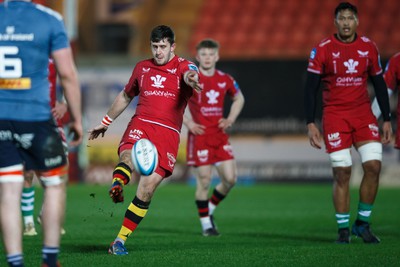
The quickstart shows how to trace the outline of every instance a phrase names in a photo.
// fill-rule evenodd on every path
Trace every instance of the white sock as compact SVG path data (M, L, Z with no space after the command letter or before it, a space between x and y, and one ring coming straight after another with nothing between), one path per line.
M200 218L200 220L202 227L203 231L207 229L212 228L212 226L211 221L209 216L205 217Z
M208 208L209 206L209 214L212 215L213 215L214 211L216 207L216 205L212 204L209 200Z

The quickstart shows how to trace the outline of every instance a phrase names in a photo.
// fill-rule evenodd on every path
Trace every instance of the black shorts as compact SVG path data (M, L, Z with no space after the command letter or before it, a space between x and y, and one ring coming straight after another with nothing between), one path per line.
M26 170L46 171L66 165L67 161L61 137L53 118L47 121L33 122L28 122L4 120L0 120L0 168L20 164L24 164Z

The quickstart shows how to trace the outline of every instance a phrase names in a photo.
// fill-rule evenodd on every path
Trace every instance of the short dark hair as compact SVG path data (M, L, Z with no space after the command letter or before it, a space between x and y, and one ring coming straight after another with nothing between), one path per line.
M344 10L351 10L356 16L358 15L358 11L356 6L348 2L341 2L336 8L334 14L335 18L337 17L338 13Z
M156 26L151 32L150 39L151 42L159 42L164 39L168 39L167 40L171 45L175 43L175 35L173 31L169 26L163 25L158 25L160 26Z
M204 39L198 43L196 47L196 49L197 51L203 48L206 48L219 49L219 44L216 40L210 39Z

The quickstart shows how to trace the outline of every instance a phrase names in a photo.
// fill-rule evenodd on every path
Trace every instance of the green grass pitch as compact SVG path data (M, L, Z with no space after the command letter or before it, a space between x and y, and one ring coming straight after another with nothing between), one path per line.
M107 254L108 246L118 232L126 209L135 192L136 186L128 186L125 190L125 203L116 205L112 203L108 196L108 186L82 185L72 185L68 187L67 217L65 227L67 233L62 239L60 261L65 267L118 266L315 266L400 266L400 188L380 188L372 216L372 229L383 241L377 245L369 245L353 237L350 245L338 245L333 242L336 237L336 226L331 198L331 185L327 184L314 185L292 184L268 184L249 186L237 186L217 209L215 215L217 224L222 235L218 237L202 237L194 201L194 187L180 184L165 184L160 187L154 197L148 213L134 234L128 239L126 246L129 252L128 256L113 256ZM39 266L41 261L41 244L42 240L41 235L34 237L24 237L24 254L26 266ZM352 189L351 210L352 223L355 218L358 198L357 189ZM39 202L43 191L38 188L37 195L36 215L40 207ZM0 266L6 265L3 246L1 247ZM43 232L37 226L39 234Z

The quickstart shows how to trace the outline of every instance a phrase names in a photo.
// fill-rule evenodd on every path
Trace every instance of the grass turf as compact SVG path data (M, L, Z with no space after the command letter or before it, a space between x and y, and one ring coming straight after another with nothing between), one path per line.
M62 239L60 259L63 266L190 266L400 266L400 235L399 188L381 188L373 210L372 229L383 241L377 245L369 245L353 237L350 245L338 245L333 242L336 237L336 226L331 198L331 185L272 184L236 187L215 212L216 222L222 235L218 237L202 237L194 201L194 187L176 184L167 184L160 187L154 197L148 213L134 234L128 239L126 246L129 252L128 256L113 256L107 254L107 248L118 232L126 209L135 192L136 186L125 187L125 204L113 204L108 196L108 186L74 185L68 187L67 217L65 227L67 233ZM26 266L39 266L41 254L41 235L34 237L24 237L24 254ZM351 220L355 219L358 198L356 189L352 189ZM4 250L1 246L0 266L5 265ZM37 189L37 202L40 203L41 189ZM41 206L37 204L35 208L36 215ZM41 228L37 227L38 233L42 233Z

